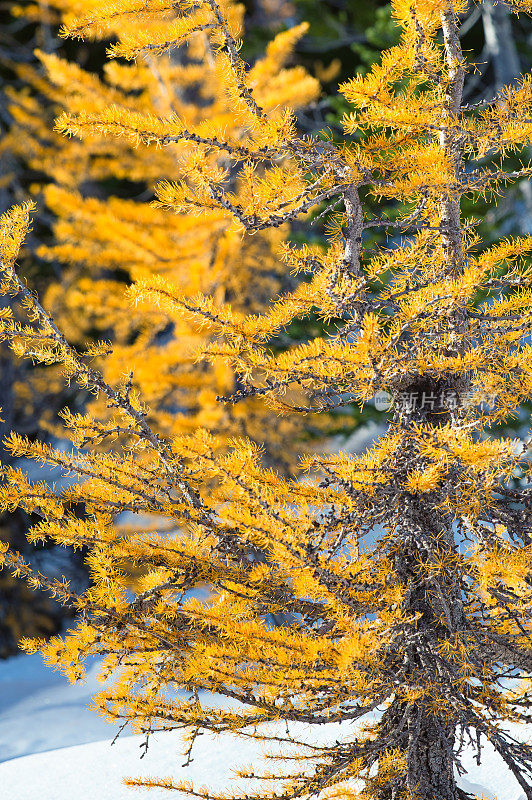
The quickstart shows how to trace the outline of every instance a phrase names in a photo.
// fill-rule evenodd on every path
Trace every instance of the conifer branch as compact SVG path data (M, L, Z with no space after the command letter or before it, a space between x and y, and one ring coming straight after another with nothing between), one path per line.
M183 469L166 443L162 441L158 435L152 431L143 414L138 410L119 392L115 390L106 383L98 372L84 364L75 350L67 341L50 316L18 276L16 272L0 262L0 269L8 273L18 291L36 311L44 325L52 331L55 342L73 359L76 374L84 377L89 385L101 391L115 407L125 411L135 422L142 438L146 439L159 454L168 471L181 473ZM203 509L203 503L197 494L182 478L178 478L177 484L183 496L190 505L198 509Z

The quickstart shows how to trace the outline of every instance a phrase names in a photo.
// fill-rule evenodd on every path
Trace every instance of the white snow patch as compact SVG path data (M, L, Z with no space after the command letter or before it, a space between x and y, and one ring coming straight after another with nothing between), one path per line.
M338 451L355 455L360 455L373 445L374 442L385 434L387 430L387 424L373 420L369 420L355 429L349 437L339 435L331 438L328 444L327 450L332 453L338 453Z
M98 665L96 661L87 669L87 681L71 685L61 673L44 665L41 654L21 655L0 662L0 762L29 754L62 747L105 739L113 736L113 727L88 708L92 696L103 687L96 679ZM0 788L0 798L4 794Z

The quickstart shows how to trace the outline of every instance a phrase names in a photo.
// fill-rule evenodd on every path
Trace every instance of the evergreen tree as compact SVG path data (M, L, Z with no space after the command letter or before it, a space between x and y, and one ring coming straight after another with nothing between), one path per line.
M350 739L319 746L278 734L272 738L297 751L296 768L269 776L279 788L246 796L287 799L320 794L364 800L466 800L457 780L464 743L489 741L532 800L532 746L514 740L501 723L529 721L531 700L532 512L526 442L479 438L486 426L506 417L532 393L532 348L529 342L532 270L524 264L532 245L529 235L483 248L474 219L461 219L461 199L497 192L532 169L504 170L497 160L526 146L531 136L532 81L529 75L480 107L462 103L466 63L457 31L467 3L447 0L396 0L392 11L403 32L400 40L366 76L346 81L340 89L353 110L344 118L346 142L339 144L298 134L292 112L261 103L239 49L240 22L231 4L205 0L175 2L122 0L95 10L91 1L66 27L70 36L88 36L124 26L112 54L129 59L209 36L221 97L229 98L234 127L156 115L139 115L120 107L74 113L61 119L63 132L115 136L125 132L160 146L175 138L191 143L180 179L157 185L158 207L194 219L213 212L228 213L244 239L295 221L319 204L343 202L344 212L331 210L329 248L283 246L284 262L308 277L260 313L249 313L207 295L188 296L165 275L140 276L129 292L133 304L154 304L178 324L183 319L209 330L198 351L206 359L225 361L239 378L233 402L262 396L279 411L325 411L387 391L395 403L386 435L361 457L339 454L307 457L308 479L290 479L263 465L258 444L241 438L222 449L211 431L157 433L142 398L127 385L120 390L89 364L104 348L75 349L17 274L13 263L29 224L29 208L17 207L1 221L2 291L18 296L29 314L26 327L1 310L3 334L16 353L47 363L60 363L67 378L100 394L110 409L101 420L88 414L63 414L79 452L71 457L12 433L6 443L11 452L66 466L87 480L62 493L29 481L19 472L7 468L0 498L7 508L20 506L43 516L30 537L89 548L93 587L78 596L64 583L36 576L18 555L6 551L3 561L83 613L75 631L42 647L46 658L76 680L86 655L99 653L115 682L96 699L103 712L145 733L186 726L192 747L197 732L230 730L268 741L273 736L263 724L280 719L320 726L329 721L359 721ZM322 317L346 320L334 334L279 350L271 345L290 324L318 309ZM125 510L168 521L181 535L170 539L146 528L126 535L112 523ZM393 247L365 247L365 232L375 227L403 231L403 242ZM208 800L214 795L183 783L157 778L127 781L132 785L161 786ZM240 702L236 708L222 709L197 699L202 689ZM145 572L132 597L123 564L141 563ZM383 198L383 215L366 215L361 197ZM201 579L214 588L207 602L190 595ZM408 209L399 220L386 216L387 203L395 199ZM83 521L69 514L69 503L82 500L89 512ZM168 687L190 688L192 702L170 698ZM115 452L97 450L98 440L119 436ZM267 618L276 612L290 615L273 631ZM268 555L265 563L249 558L250 550ZM522 0L512 9L531 12Z

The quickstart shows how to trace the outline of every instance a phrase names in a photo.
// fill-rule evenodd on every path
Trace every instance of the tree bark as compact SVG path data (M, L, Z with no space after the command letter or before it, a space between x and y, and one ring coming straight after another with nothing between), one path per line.
M402 752L406 765L406 775L397 782L389 782L378 794L379 800L396 800L405 796L417 800L460 800L465 794L456 786L454 746L459 717L451 702L442 703L441 698L453 672L453 665L444 663L438 652L442 643L463 627L465 616L459 577L451 571L444 574L439 570L431 576L419 566L456 551L453 517L438 509L438 498L428 493L421 495L398 491L395 519L390 528L392 535L391 551L395 554L395 574L404 590L403 608L408 615L419 615L401 650L390 654L389 670L400 677L401 685L425 690L423 696L416 701L394 700L382 717L380 734L388 736L392 746ZM458 24L453 7L450 2L441 19L448 75L445 87L445 103L438 142L450 166L450 183L459 188L463 161L463 149L459 128L455 123L461 107L465 74ZM459 192L448 191L440 201L440 225L444 272L450 279L458 277L465 266ZM411 431L414 424L433 428L444 423L459 424L459 412L450 407L438 417L431 413L431 409L399 407L394 422L404 435L400 470L406 476L412 463L419 458ZM435 380L420 373L407 389L408 394L422 395L430 382L441 396L457 398L459 404L468 386L467 378L453 375ZM448 355L459 355L464 349L467 320L463 309L457 308L449 318L449 327L457 331L456 346ZM441 702L430 703L430 686Z

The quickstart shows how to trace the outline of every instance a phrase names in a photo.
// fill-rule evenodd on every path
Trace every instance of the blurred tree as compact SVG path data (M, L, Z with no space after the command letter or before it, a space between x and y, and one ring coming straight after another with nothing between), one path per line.
M54 41L52 30L53 17L42 7L37 16L13 16L13 5L5 4L0 13L0 214L11 205L27 197L32 183L41 173L39 163L20 160L10 145L10 131L16 123L8 93L15 82L17 69L27 69L35 59L32 49L37 45L49 47ZM68 397L68 392L60 382L44 378L41 370L14 357L4 342L0 347L0 443L10 429L33 437L45 435L41 425L43 417L49 417L63 405ZM49 635L58 631L68 610L35 588L31 589L24 580L0 569L0 659L17 652L19 639L26 635ZM31 546L26 539L26 532L32 521L31 516L19 510L7 511L0 516L0 539L26 554L36 569L42 569L51 574L67 574L80 589L86 584L86 570L79 554L72 553L66 559L64 550L42 545ZM43 292L51 278L51 271L45 264L34 260L35 249L50 235L50 229L43 216L20 256L21 272ZM19 461L0 444L0 463L3 468L12 466ZM7 302L6 295L1 295L0 308L4 308Z
M200 115L206 117L205 142L221 129L233 129L236 139L241 135L231 110L231 98L215 96L220 79L213 51L206 39L167 57L163 47L132 67L114 59L97 71L87 71L55 54L36 51L43 68L24 64L14 66L22 87L6 90L12 122L2 147L38 176L30 190L54 214L53 242L35 247L33 252L60 276L43 286L44 302L72 341L86 347L101 337L111 344L99 349L107 355L104 364L106 380L126 385L128 393L140 391L149 405L148 419L160 435L171 436L202 426L215 432L223 448L238 434L264 443L263 461L291 474L296 467L295 442L311 438L324 424L304 425L277 415L255 398L235 407L217 401L218 396L238 392L239 376L221 365L196 364L194 353L204 337L184 322L169 321L167 314L141 307L132 312L126 292L131 282L158 276L171 281L193 300L198 291L210 295L217 306L230 301L244 313L257 313L278 293L293 288L294 281L280 265L276 255L286 235L286 229L263 231L244 243L229 214L213 207L197 221L151 205L155 184L164 177L190 180L186 155L191 146L177 129L154 153L151 121L179 115L193 125ZM278 35L252 69L257 93L266 107L273 103L281 115L288 103L305 104L317 98L320 85L299 66L285 66L306 26L299 26ZM108 126L122 125L126 113L132 125L123 127L114 140L92 129L86 137L82 123L72 139L62 136L62 118L83 109L89 128L91 114L108 112ZM39 398L52 381L59 390L58 373L51 368L33 375L33 393ZM65 434L52 406L40 416L40 424L57 438ZM101 436L101 449L112 449L123 430ZM126 529L146 523L133 517L122 519ZM218 159L220 171L228 167L226 156ZM89 395L76 401L78 410L89 400ZM108 43L112 26L100 35ZM234 5L235 20L241 16L241 7ZM281 348L287 343L280 340L271 346ZM145 127L145 135L138 133L138 123ZM95 413L105 415L105 405Z

